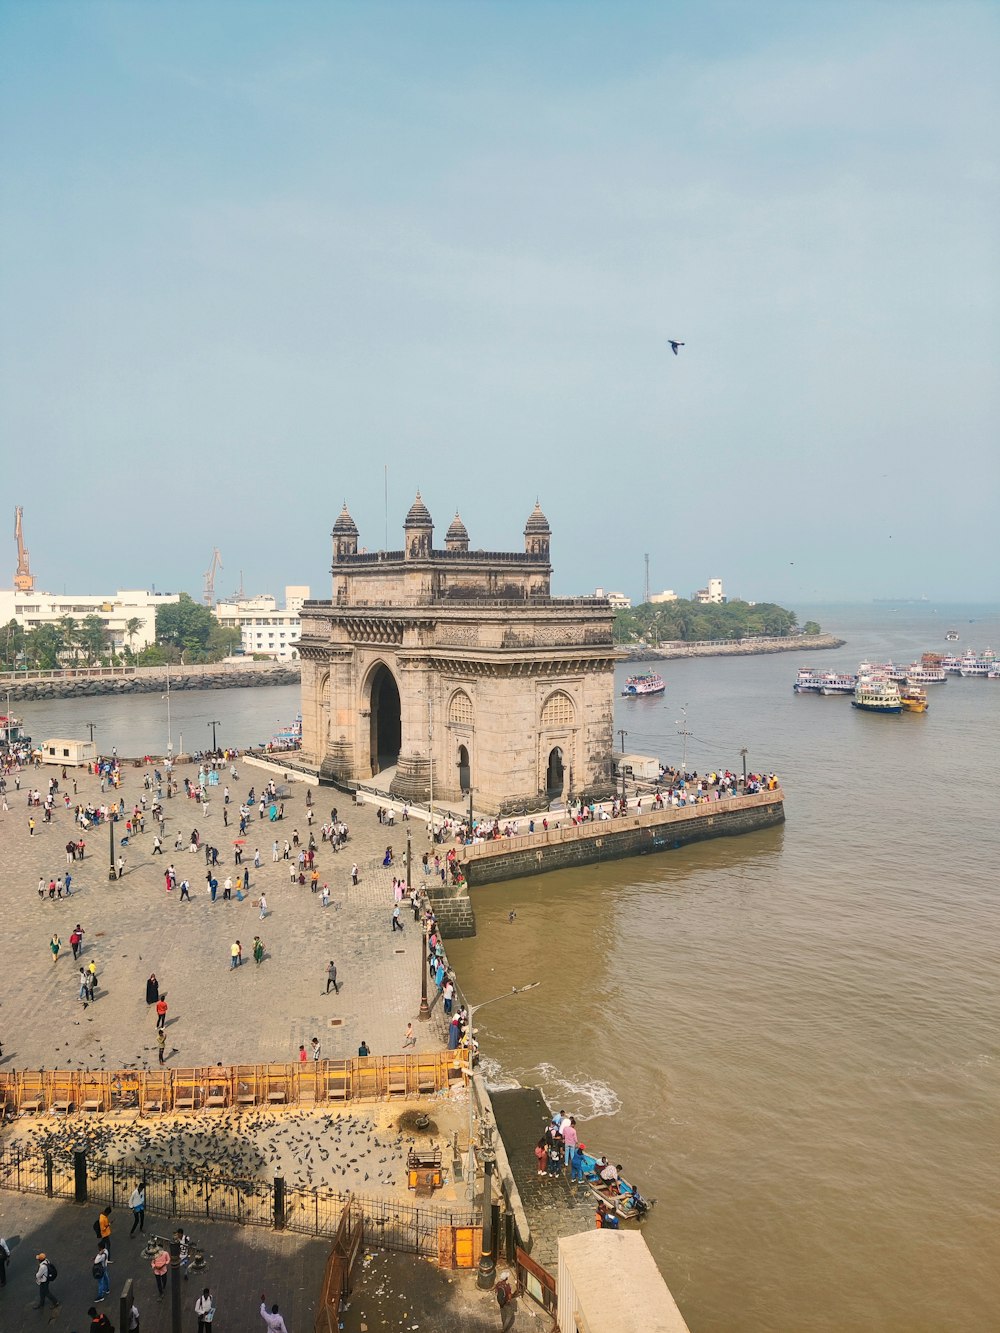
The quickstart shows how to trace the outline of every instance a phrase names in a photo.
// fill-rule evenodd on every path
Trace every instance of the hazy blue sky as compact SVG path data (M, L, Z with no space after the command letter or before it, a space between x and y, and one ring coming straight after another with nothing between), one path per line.
M4 446L1 581L13 574L12 505L23 504L33 569L42 588L97 592L125 585L198 591L214 544L223 552L217 589L275 590L300 580L328 596L329 530L345 496L369 548L384 545L383 465L389 464L389 546L419 485L442 535L457 506L477 547L513 549L537 494L552 525L556 591L612 587L640 596L647 550L653 587L688 592L718 574L732 593L801 604L828 597L996 598L1000 538L1000 191L1000 6L995 3L573 3L435 4L0 2L0 436Z

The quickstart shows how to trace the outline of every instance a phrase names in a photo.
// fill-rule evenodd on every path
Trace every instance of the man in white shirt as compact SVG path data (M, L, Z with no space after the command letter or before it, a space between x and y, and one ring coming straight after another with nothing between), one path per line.
M266 1305L266 1296L262 1292L260 1314L269 1333L288 1333L287 1327L281 1315L277 1304L273 1304L269 1312Z
M198 1333L211 1333L216 1307L210 1288L206 1287L200 1297L196 1300L194 1308L198 1319Z

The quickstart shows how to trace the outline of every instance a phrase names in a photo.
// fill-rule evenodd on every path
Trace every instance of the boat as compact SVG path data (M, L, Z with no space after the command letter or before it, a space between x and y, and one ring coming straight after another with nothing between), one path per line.
M268 748L273 749L291 749L300 748L302 743L302 717L300 713L291 724L275 733L270 740Z
M927 712L928 706L926 691L917 686L907 684L899 692L903 711L917 713Z
M992 679L1000 679L1000 664L995 664L987 671L987 678Z
M15 749L30 748L32 738L24 732L22 720L11 715L0 715L0 751L6 752Z
M987 676L992 664L989 660L982 656L978 656L971 653L962 658L958 672L962 677Z
M631 697L657 695L665 692L665 683L662 677L656 672L649 671L628 677L625 683L625 687L622 691L622 697Z
M820 692L822 681L822 674L812 669L804 668L798 671L793 687L793 692Z
M606 1182L601 1179L598 1173L604 1160L584 1151L584 1182L597 1199L610 1206L613 1205L619 1217L624 1220L641 1221L656 1201L644 1198L635 1187L619 1176L617 1181Z
M820 694L827 695L852 694L856 686L857 676L850 674L829 672L822 676L820 686Z
M906 677L906 684L911 685L922 686L930 684L944 683L947 679L947 675L943 668L930 668L921 666L913 663L907 670Z
M956 630L949 630L945 636L946 640L950 642L954 642L958 641L960 636Z
M960 672L961 664L961 659L954 656L945 656L942 661L942 666L946 673L957 674Z
M896 682L898 684L903 684L907 679L909 668L900 666L890 663L885 674L889 680Z
M859 676L851 706L867 711L898 714L903 710L898 684L882 676Z

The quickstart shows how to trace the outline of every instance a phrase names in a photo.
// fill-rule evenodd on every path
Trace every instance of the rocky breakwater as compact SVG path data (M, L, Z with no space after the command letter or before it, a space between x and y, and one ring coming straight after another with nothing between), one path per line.
M124 668L103 668L57 672L7 673L0 676L0 693L9 693L12 701L33 701L107 695L162 693L169 685L170 691L239 688L298 684L302 675L298 663L253 662L245 664L225 663L189 666L156 667Z
M650 662L690 657L746 656L793 652L804 653L842 647L845 641L832 635L820 634L806 636L694 642L674 641L663 643L655 647L626 647L622 654L622 660L633 662Z

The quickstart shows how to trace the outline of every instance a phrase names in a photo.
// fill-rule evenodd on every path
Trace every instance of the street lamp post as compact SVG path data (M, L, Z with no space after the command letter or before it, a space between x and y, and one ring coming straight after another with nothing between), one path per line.
M747 747L742 747L740 751L743 767L743 780L744 792L745 792L747 781L747 756L748 752Z
M427 979L429 966L428 953L428 933L426 916L422 914L422 949L420 965L421 983L421 998L418 1013L418 1021L428 1021L431 1016L430 1008L428 1002L428 983ZM407 886L412 894L413 889L412 874L412 846L410 830L407 826L406 866Z
M221 725L221 722L217 720L212 720L206 724L212 728L212 751L214 756L217 752L216 735L216 729L218 725Z
M484 1173L481 1259L478 1266L477 1285L480 1289L487 1290L492 1288L496 1276L495 1239L493 1230L492 1182L496 1156L493 1146L493 1126L484 1120L481 1130L483 1143L482 1154Z
M474 1197L475 1180L474 1175L473 1120L474 1109L473 1080L473 1057L475 1032L474 1017L483 1007L518 995L538 987L541 983L536 981L519 987L513 987L509 991L473 1006L468 1006L468 1024L467 1028L468 1038L468 1063L467 1072L469 1092L469 1119L468 1140L469 1152L467 1196L470 1200Z
M110 882L116 880L114 827L114 817L109 810L108 814L109 834L109 865L108 878Z
M626 800L626 788L625 767L623 762L621 763L622 789L622 796L623 804ZM621 739L621 753L624 757L624 752L625 738L628 734L626 730L620 729L618 733Z
M90 733L90 742L93 743L94 739L94 735L96 724L88 722L84 724L88 726Z

